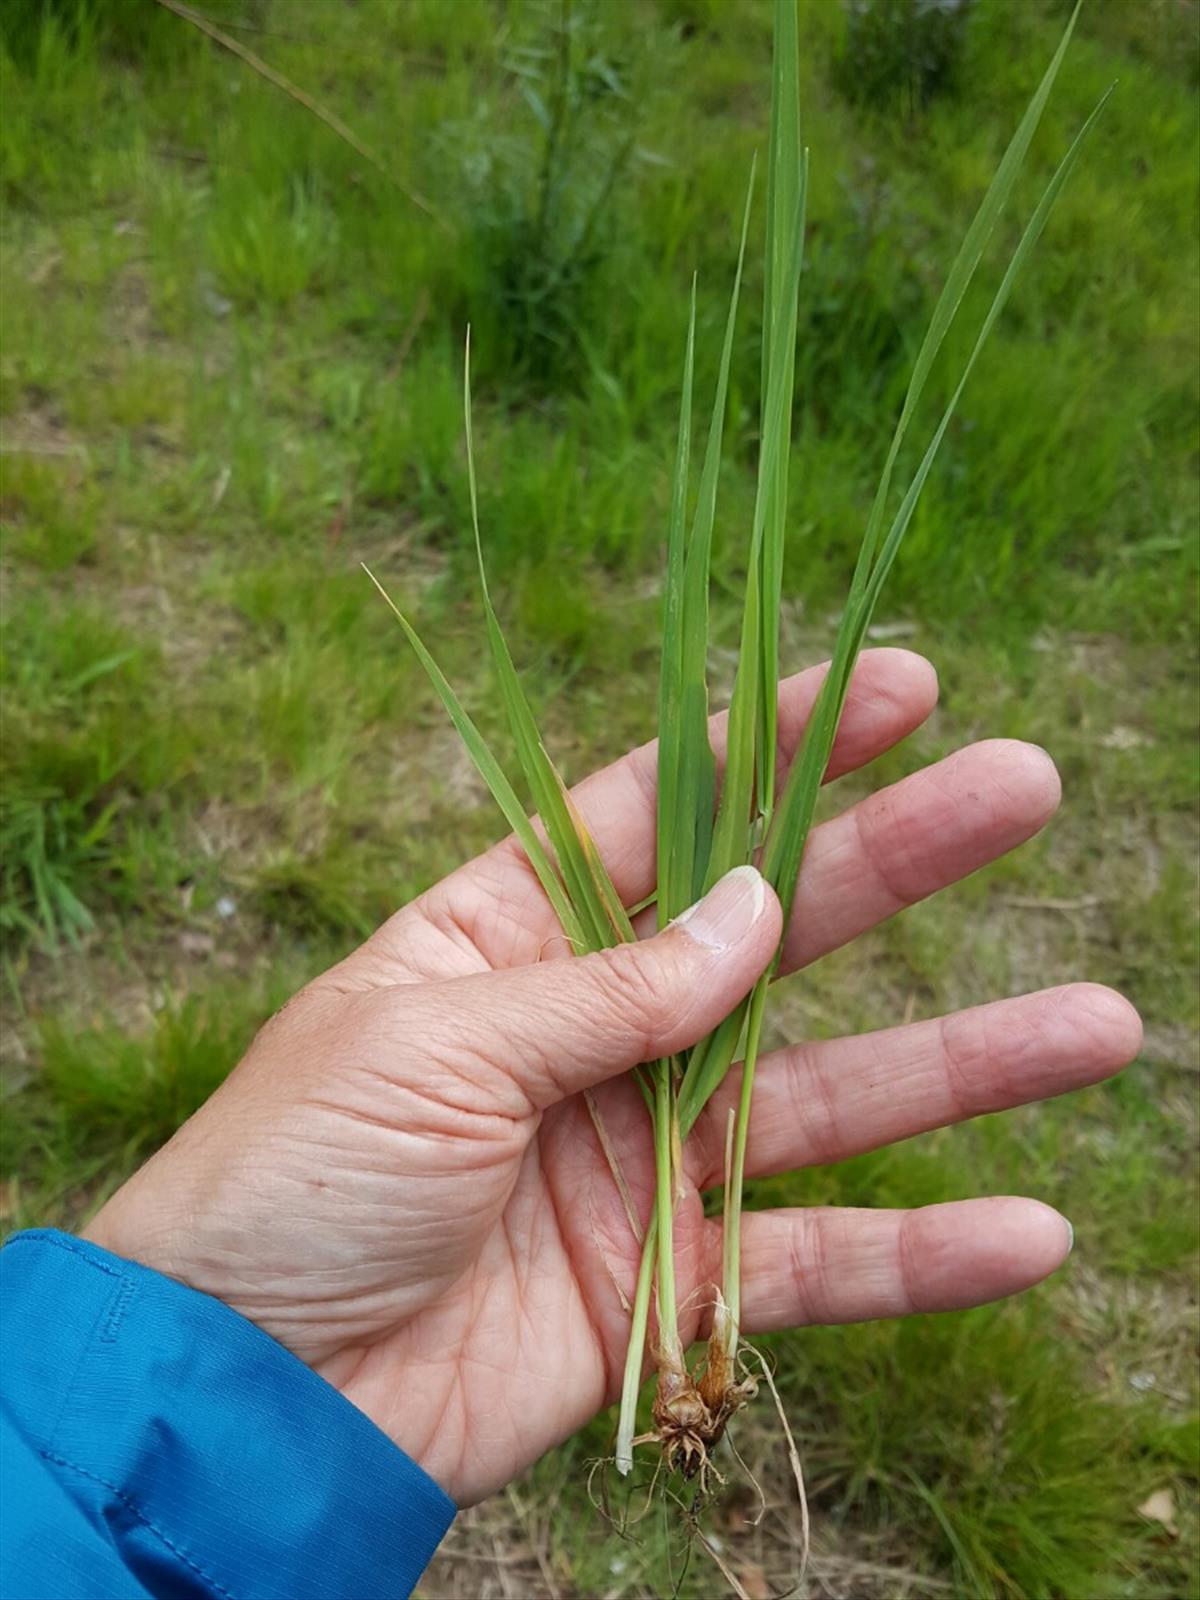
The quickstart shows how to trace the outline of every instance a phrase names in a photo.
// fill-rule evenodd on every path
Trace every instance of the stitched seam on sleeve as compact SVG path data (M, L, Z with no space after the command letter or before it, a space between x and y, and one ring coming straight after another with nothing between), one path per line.
M75 1256L89 1266L111 1277L123 1278L127 1275L121 1270L94 1259L89 1255L64 1239L54 1238L44 1233L33 1233L18 1236L6 1242L4 1248L8 1250L20 1245L43 1245L58 1249Z
M97 1314L87 1338L81 1339L77 1358L72 1366L69 1379L63 1386L61 1403L55 1411L52 1424L46 1436L46 1449L53 1449L61 1422L67 1413L81 1371L88 1358L102 1320L111 1315L110 1307L120 1292L120 1284L113 1292ZM119 1280L122 1275L115 1273L109 1273Z
M116 1341L120 1326L136 1289L135 1280L130 1276L124 1276L110 1302L109 1309L99 1333L101 1342L112 1343Z
M235 1600L231 1592L205 1571L182 1550L153 1522L141 1510L129 1496L109 1481L48 1450L42 1450L41 1454L47 1461L76 1473L96 1483L110 1492L178 1559L225 1600Z

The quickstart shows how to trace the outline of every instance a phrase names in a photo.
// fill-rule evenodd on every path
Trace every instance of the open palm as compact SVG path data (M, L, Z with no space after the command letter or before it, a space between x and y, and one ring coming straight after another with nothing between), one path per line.
M551 911L519 848L507 840L406 906L346 961L313 982L268 1024L224 1087L103 1209L88 1231L93 1240L224 1299L315 1367L465 1505L494 1490L617 1396L639 1253L626 1202L644 1219L651 1206L653 1159L645 1108L625 1069L699 1039L746 993L779 942L779 910L769 892L729 912L741 930L704 944L678 928L621 951L569 961ZM777 1051L759 1064L748 1168L756 1175L833 1161L936 1126L1073 1089L1118 1069L1138 1050L1138 1016L1112 991L1080 983L870 1035ZM807 1209L748 1214L742 1251L744 1331L963 1307L1024 1289L1058 1266L1071 1246L1065 1220L1036 1200L991 1197L903 1212ZM995 740L975 745L857 804L813 832L784 946L784 972L803 966L1027 839L1054 813L1060 790L1051 760L1033 746ZM575 797L627 905L654 892L654 747L647 746L579 785ZM923 722L937 695L932 668L906 651L872 650L860 660L829 775L863 766ZM698 1124L686 1149L690 1184L675 1219L682 1337L701 1334L720 1260L719 1226L704 1219L700 1193L720 1181L726 1110L736 1092L736 1068ZM793 752L822 675L819 668L781 685L781 753ZM622 1196L595 1128L602 1125L628 1190ZM724 720L714 719L719 759Z

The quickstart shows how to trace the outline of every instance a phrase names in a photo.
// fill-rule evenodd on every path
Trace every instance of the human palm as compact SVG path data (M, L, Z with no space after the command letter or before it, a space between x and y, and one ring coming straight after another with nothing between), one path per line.
M625 1069L695 1042L746 994L779 943L779 906L752 873L717 888L698 917L636 946L572 961L525 857L507 840L403 908L356 953L311 984L268 1024L226 1084L97 1215L90 1237L227 1301L323 1374L465 1505L493 1491L616 1397L640 1248L628 1213L649 1213L654 1160L645 1108ZM1080 983L874 1034L780 1050L759 1062L747 1170L760 1174L839 1159L936 1126L1061 1092L1106 1075L1133 1057L1141 1035L1136 1013L1112 991ZM743 1226L743 1331L965 1306L1018 1291L1054 1270L1070 1248L1069 1226L1040 1202L1003 1196L903 1211L815 1209L747 1213ZM783 950L783 971L800 967L1030 837L1057 807L1058 778L1043 751L995 740L973 746L855 805L813 832ZM627 905L654 891L654 752L648 745L580 785L575 797ZM736 1067L698 1123L685 1149L688 1183L674 1220L683 1340L702 1334L720 1264L719 1225L704 1219L701 1192L720 1181L727 1109L736 1093ZM860 767L921 723L937 696L931 668L909 652L880 649L861 658L829 774ZM791 755L820 681L819 669L781 685L781 747Z

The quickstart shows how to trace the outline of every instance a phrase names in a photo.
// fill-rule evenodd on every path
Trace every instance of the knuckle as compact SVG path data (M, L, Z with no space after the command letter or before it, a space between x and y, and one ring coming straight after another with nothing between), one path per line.
M802 1211L795 1214L785 1236L789 1273L796 1297L799 1320L804 1324L820 1324L832 1321L829 1267L826 1238L821 1218L812 1211Z
M811 1158L820 1164L831 1164L844 1158L853 1142L843 1129L842 1107L835 1081L831 1074L820 1071L810 1045L801 1042L788 1048L787 1067L783 1078L789 1109L789 1125L804 1130Z
M989 1052L985 1021L976 1014L960 1013L940 1019L940 1036L944 1088L948 1116L955 1121L963 1121L974 1114L977 1107L980 1066L986 1067Z
M921 1211L917 1209L904 1212L900 1219L896 1240L896 1264L900 1314L910 1314L926 1309L923 1288L923 1219Z
M670 1023L674 1010L674 1002L668 977L659 963L648 961L644 952L634 945L622 945L603 953L596 965L596 985L607 1015L623 1028L629 1028L648 1038L657 1037Z

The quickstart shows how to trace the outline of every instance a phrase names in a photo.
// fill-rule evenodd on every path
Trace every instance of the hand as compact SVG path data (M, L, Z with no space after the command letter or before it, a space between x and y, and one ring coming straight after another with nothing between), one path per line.
M781 931L778 901L752 871L724 880L686 921L636 945L569 961L538 883L511 839L462 868L391 918L362 948L303 990L266 1026L220 1091L98 1213L88 1236L231 1304L322 1373L464 1505L492 1492L617 1396L639 1251L584 1099L590 1089L642 1218L654 1189L646 1108L625 1070L695 1042L740 1000L769 961ZM1079 984L869 1035L778 1050L759 1065L748 1165L754 1175L832 1161L948 1123L1063 1092L1108 1075L1135 1055L1141 1035L1137 1013L1111 990ZM907 1211L806 1209L747 1214L743 1241L745 1332L962 1307L1014 1293L1053 1272L1071 1248L1068 1223L1037 1200L989 1197ZM1056 810L1060 786L1050 758L1033 746L998 740L974 745L846 810L811 836L782 967L799 968L1029 838ZM829 775L860 767L921 724L937 699L933 669L908 651L872 650L860 660ZM627 904L653 891L655 748L646 746L581 784L575 796ZM726 1109L736 1094L736 1067L686 1147L691 1184L675 1219L683 1339L704 1333L703 1288L719 1277L720 1225L704 1220L700 1192L720 1182ZM781 685L781 746L791 755L823 673L817 668Z

